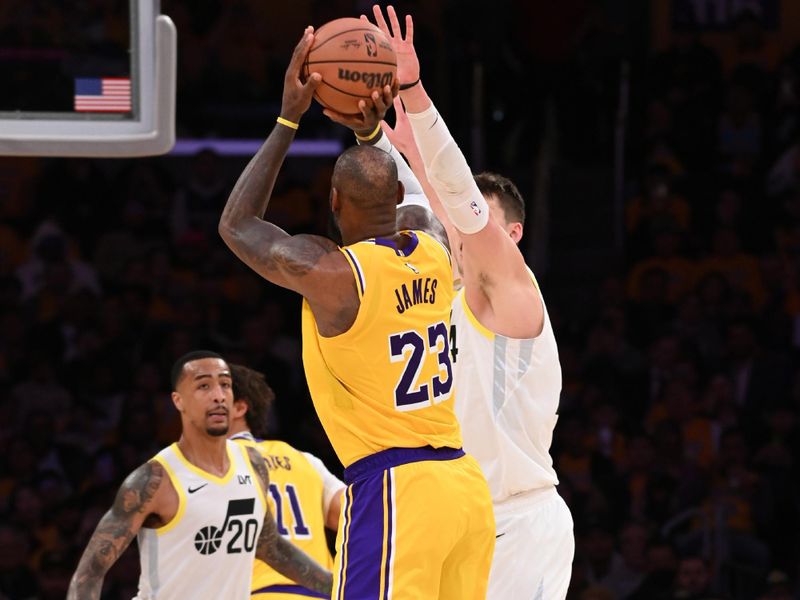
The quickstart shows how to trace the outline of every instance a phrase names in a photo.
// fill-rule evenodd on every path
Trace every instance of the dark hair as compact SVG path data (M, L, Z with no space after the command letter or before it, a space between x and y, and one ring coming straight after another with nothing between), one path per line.
M224 360L222 356L215 352L207 350L195 350L185 354L176 360L172 367L170 376L171 380L171 389L175 391L182 375L185 365L190 362L206 358L214 358Z
M398 186L397 165L389 154L377 148L367 145L354 145L345 150L336 161L332 178L332 185L351 200L361 209L381 209L390 204L396 206Z
M518 222L524 225L526 214L525 202L521 194L515 184L509 179L496 173L490 172L482 172L473 177L480 191L484 197L489 196L494 196L503 210L506 220L511 223Z
M246 403L247 407L245 418L248 428L255 437L265 437L267 430L267 418L271 405L275 398L275 394L266 381L264 374L239 364L230 364L233 386L234 401L242 401Z

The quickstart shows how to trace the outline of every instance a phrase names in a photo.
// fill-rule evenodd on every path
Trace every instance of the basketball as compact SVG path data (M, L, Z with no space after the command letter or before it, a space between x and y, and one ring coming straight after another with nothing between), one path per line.
M396 77L397 63L395 53L390 41L378 27L368 22L355 18L339 18L322 25L315 33L315 39L304 65L304 78L308 77L314 71L322 75L322 80L314 96L321 105L343 114L359 114L358 103L362 98L369 98L372 91L381 89L387 85L392 86Z

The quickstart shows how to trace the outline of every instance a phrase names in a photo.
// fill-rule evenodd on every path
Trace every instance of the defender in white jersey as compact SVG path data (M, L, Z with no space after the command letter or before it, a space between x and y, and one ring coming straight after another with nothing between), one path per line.
M68 600L96 600L100 599L104 575L137 535L141 565L139 590L135 600L175 600L185 598L196 600L247 600L250 596L250 583L254 558L259 558L287 577L318 593L330 595L332 575L279 535L266 500L270 480L264 460L255 449L244 447L226 439L233 402L230 371L223 358L214 352L196 351L181 357L172 369L173 401L181 416L183 431L180 439L130 474L121 487L112 507L102 518L90 540L70 584Z
M491 488L495 510L497 539L487 598L494 600L564 599L568 589L574 552L573 524L570 511L554 487L559 483L549 454L561 390L561 372L556 342L539 288L517 245L522 235L525 204L513 183L502 176L485 173L474 178L465 159L421 84L419 62L413 46L413 21L406 15L406 34L404 39L394 8L388 6L389 27L378 5L373 10L378 26L391 38L398 58L401 103L396 100L397 124L394 131L384 123L384 129L407 158L446 229L461 272L463 286L454 300L451 322L451 348L457 397L456 407L464 438L464 448L479 461ZM392 146L375 134L373 143L390 151Z

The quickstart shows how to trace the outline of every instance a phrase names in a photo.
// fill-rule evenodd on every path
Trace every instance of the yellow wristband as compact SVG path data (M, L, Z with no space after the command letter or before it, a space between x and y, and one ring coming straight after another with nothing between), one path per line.
M367 136L362 137L357 134L358 133L355 134L356 138L360 141L369 141L376 137L380 131L381 129L380 123L379 123L373 132Z
M279 116L276 120L277 122L278 123L290 128L296 130L299 128L299 124L288 120L283 118Z

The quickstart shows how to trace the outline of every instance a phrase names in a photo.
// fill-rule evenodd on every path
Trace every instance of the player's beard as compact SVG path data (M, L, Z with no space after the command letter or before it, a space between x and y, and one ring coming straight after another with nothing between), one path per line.
M216 437L227 436L229 429L229 423L224 424L226 425L221 425L212 427L210 426L206 428L207 434L211 436Z

